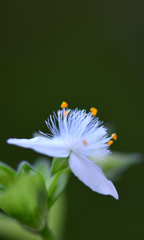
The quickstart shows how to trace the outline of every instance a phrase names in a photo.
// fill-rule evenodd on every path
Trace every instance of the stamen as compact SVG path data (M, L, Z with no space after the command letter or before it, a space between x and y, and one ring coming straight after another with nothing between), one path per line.
M82 141L83 145L87 146L88 144L86 140L84 140Z
M64 116L65 117L67 117L68 113L67 109L66 111L65 109Z
M113 144L113 142L115 141L111 140L106 144L109 146L112 144Z
M63 101L61 105L61 108L67 108L68 106L68 104L67 103Z
M113 133L111 137L113 138L111 139L117 140L117 134L115 133Z
M92 107L92 108L89 110L93 113L91 114L95 116L97 113L97 109Z

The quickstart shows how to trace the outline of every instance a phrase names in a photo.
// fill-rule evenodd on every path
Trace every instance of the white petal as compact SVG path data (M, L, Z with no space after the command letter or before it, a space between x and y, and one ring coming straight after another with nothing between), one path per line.
M33 150L42 154L54 157L58 157L61 158L69 156L70 151L69 150L65 144L59 139L59 140L44 138L46 137L34 137L36 138L28 139L9 139L8 138L7 143L11 144L25 148L28 148L33 149Z
M72 171L83 183L89 187L94 191L105 195L111 195L115 198L118 199L118 194L112 182L106 178L102 171L97 165L92 162L91 162L72 152L70 155L69 164L70 167Z

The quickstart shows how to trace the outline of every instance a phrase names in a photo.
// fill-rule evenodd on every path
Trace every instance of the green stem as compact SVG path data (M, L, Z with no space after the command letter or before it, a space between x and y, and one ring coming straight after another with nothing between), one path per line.
M55 239L52 233L49 229L47 225L46 225L42 231L40 232L39 233L43 240L55 240Z

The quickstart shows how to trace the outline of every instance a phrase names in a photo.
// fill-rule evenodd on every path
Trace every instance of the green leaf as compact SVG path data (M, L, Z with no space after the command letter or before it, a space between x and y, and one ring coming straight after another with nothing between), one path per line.
M43 178L40 173L30 169L31 173L33 174L24 173L20 175L19 173L19 176L14 184L8 189L3 191L0 196L0 208L4 211L10 216L16 219L21 223L27 227L33 230L39 231L42 230L45 225L47 213L47 193L45 183ZM21 164L20 171L23 172L23 167L22 166L27 169L28 165L26 164Z
M50 177L51 171L51 163L49 159L47 158L38 158L34 164L33 165L33 166L43 177L45 181L46 183Z
M16 173L11 167L4 163L0 162L0 185L4 187L8 187L9 186L14 182L16 177Z
M120 174L127 169L133 165L138 163L141 161L142 157L139 153L126 153L118 152L114 152L105 157L106 162L104 161L97 161L96 164L100 167L101 167L103 171L106 176L107 177L112 180L116 180L119 179ZM92 160L97 160L93 158L92 158Z
M0 194L2 194L5 189L6 191L6 188L2 186L0 186Z
M42 237L38 236L32 232L28 231L19 224L17 220L16 222L15 219L13 219L3 214L0 214L0 239L17 240L23 239L28 240L41 240L41 238Z
M68 168L64 170L59 172L49 179L48 186L47 185L48 189L48 207L50 210L50 208L54 203L63 191L65 188L68 182L68 181L70 174L70 168Z
M67 218L67 195L65 191L64 191L51 208L49 212L49 219L48 224L53 233L56 238L56 239L60 240L64 239L66 222Z
M69 167L69 162L68 164L69 157L65 158L54 158L52 162L52 166L51 173L52 176L60 171L65 169Z
M17 177L21 176L25 174L32 174L36 171L35 170L28 162L24 161L23 161L19 164L17 174Z
M44 229L40 232L39 233L41 237L42 235L42 239L47 240L55 240L55 237L54 237L52 232L51 231L48 227L47 224Z

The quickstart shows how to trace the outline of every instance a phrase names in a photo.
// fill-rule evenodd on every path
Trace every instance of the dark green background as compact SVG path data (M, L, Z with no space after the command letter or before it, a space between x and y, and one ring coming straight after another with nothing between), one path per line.
M0 77L1 81L0 94L0 158L15 168L21 160L27 160L31 163L40 155L30 150L7 145L5 140L11 137L24 138L30 138L33 132L39 130L47 132L44 121L53 111L57 111L62 101L67 101L70 108L84 108L88 110L92 106L97 107L100 119L115 125L118 136L118 140L110 149L128 152L143 152L143 139L144 131L143 127L144 77L144 2L137 0L84 1L60 1L56 0L50 1L23 1L4 1L0 0ZM72 175L67 189L68 199L68 211L65 239L71 240L104 239L119 240L123 239L140 240L144 239L144 164L142 163L125 172L121 181L115 183L120 197L118 202L111 197L100 195L91 191Z

